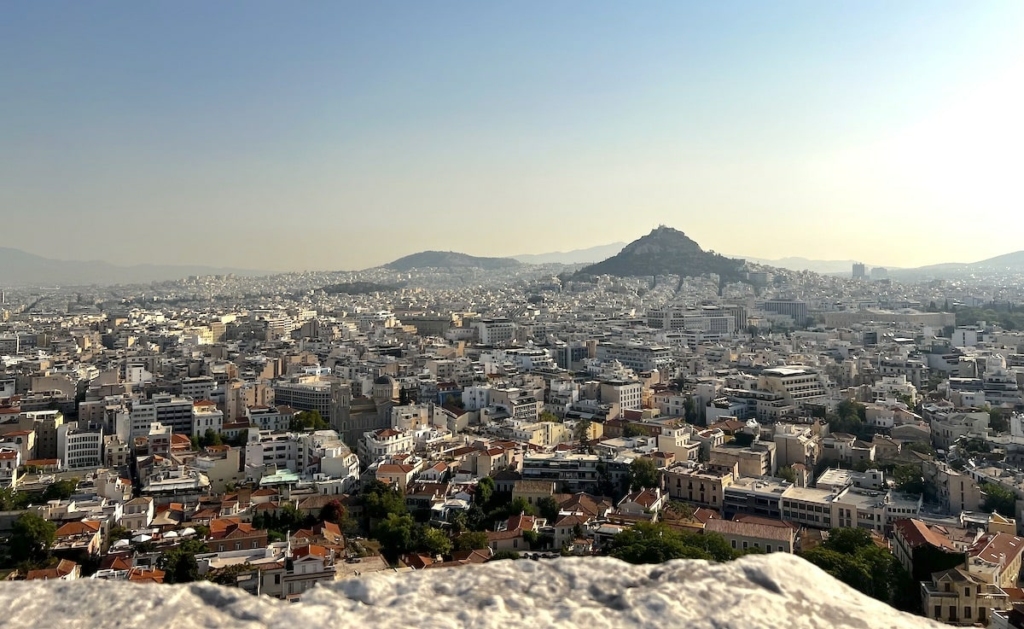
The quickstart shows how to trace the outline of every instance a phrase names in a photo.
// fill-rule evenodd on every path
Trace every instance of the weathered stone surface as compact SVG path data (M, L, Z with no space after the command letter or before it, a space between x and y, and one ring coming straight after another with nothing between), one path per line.
M795 628L940 627L925 619L902 614L839 583L815 567L789 554L748 557L725 565L695 561L676 561L661 565L633 566L610 559L564 559L544 561L502 561L468 568L370 576L331 584L308 592L301 603L289 604L214 585L166 586L88 581L11 583L0 585L0 603L8 615L0 624L8 628L69 627L95 628L110 627L170 628L265 627L287 629L314 627L578 627L596 629L604 627Z

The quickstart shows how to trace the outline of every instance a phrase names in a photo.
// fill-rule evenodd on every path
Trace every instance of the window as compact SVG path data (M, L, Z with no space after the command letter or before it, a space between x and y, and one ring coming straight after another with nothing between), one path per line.
M965 597L969 597L970 595L970 589L969 587L965 587L964 590L964 595Z
M970 619L972 615L972 611L971 607L967 606L965 607L964 608L964 619Z
M735 549L737 548L737 544L736 540L731 540L731 545L733 549Z

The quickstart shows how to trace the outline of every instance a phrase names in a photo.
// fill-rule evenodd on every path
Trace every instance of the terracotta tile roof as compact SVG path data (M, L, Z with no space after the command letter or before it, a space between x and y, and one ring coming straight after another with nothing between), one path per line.
M693 515L694 519L704 524L713 519L722 519L718 511L712 509L701 507L699 507L693 511Z
M705 531L728 535L732 535L770 540L790 543L794 541L795 532L792 528L772 526L744 521L714 519L705 523Z
M32 570L27 573L26 580L40 580L59 579L73 573L77 567L76 563L62 558L56 567L47 569Z
M507 521L507 530L511 531L528 530L535 530L537 517L520 514L509 517Z
M996 533L983 536L968 552L969 556L979 558L987 562L997 564L1003 559L1007 565L1024 550L1024 539L1004 533Z
M950 550L956 550L955 546L947 536L940 532L933 529L920 520L914 519L898 519L893 524L894 532L905 539L912 549L925 545Z
M98 533L100 529L100 523L93 521L83 521L70 522L60 527L56 532L56 537L65 537L94 534Z
M165 572L156 568L150 567L135 567L130 569L128 580L134 582L164 583Z
M306 546L293 550L293 556L296 557L314 556L324 558L328 557L329 553L328 549L326 547L319 545L311 544Z

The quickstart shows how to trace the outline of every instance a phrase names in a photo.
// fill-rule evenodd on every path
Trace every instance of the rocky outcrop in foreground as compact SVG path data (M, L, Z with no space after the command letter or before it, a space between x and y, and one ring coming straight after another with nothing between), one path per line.
M711 564L701 561L676 561L660 565L633 566L610 559L564 559L545 561L504 561L457 569L368 576L316 588L294 605L212 585L164 586L91 581L6 583L0 586L0 602L7 615L0 624L10 629L48 627L231 628L260 627L303 629L310 627L578 627L589 629L605 627L772 628L802 628L941 627L925 619L902 614L851 589L795 556L779 554L744 558L728 564Z

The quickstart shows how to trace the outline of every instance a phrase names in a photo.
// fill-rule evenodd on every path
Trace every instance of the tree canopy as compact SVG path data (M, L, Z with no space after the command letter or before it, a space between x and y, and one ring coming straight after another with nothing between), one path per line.
M8 545L11 559L16 562L28 561L33 562L38 562L46 559L50 549L55 541L56 525L35 513L27 512L18 517L14 522Z
M870 439L874 429L866 423L866 408L863 404L847 399L839 403L834 413L828 413L826 417L830 431L834 433L845 433L852 434L860 438Z
M473 550L477 550L487 548L488 544L487 534L484 532L465 532L454 539L454 550L460 551Z
M334 524L341 524L344 519L346 511L338 498L330 501L321 508L319 519L324 522L330 522Z
M611 555L630 563L639 564L659 563L675 559L700 559L712 561L729 561L738 555L720 534L709 533L701 534L679 532L662 523L641 522L635 526L620 533L613 538L611 545Z
M74 493L77 488L78 482L78 478L60 480L56 481L47 486L42 496L43 501L46 502L53 500L68 500Z
M361 501L366 515L372 519L382 519L391 514L401 515L407 512L404 496L386 484L375 480L368 484L361 495Z
M642 488L652 488L660 486L660 473L654 460L646 457L638 457L629 464L628 477L629 487L634 490Z
M986 496L981 506L982 510L989 513L995 512L1008 517L1016 517L1016 496L1013 491L995 483L989 482L982 484L981 489Z
M414 546L414 535L416 524L411 515L405 514L390 513L377 524L372 533L373 537L381 543L381 552L390 562L394 563L400 555L413 550Z
M322 418L321 414L315 410L310 411L303 411L294 415L291 422L290 429L294 431L317 430L325 430L330 428L330 424Z
M912 610L919 606L919 596L917 585L889 551L875 544L868 530L857 528L838 528L830 530L827 540L821 545L803 553L804 558L839 580L863 593L906 610Z
M199 580L198 563L194 555L208 552L207 546L199 540L186 540L176 547L162 553L157 560L157 567L166 572L164 582L169 584L180 583L187 583Z

